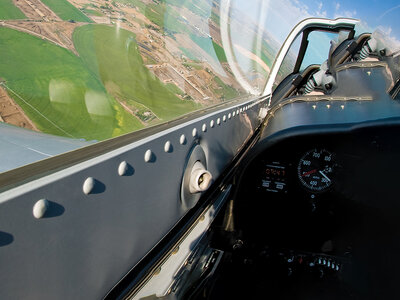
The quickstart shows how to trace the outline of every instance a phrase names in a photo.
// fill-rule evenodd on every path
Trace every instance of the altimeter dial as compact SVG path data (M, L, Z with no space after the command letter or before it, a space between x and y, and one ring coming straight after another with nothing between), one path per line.
M316 192L320 192L325 190L332 185L332 178L334 167L333 154L325 149L314 149L305 153L301 158L298 164L298 177L301 183L308 189Z

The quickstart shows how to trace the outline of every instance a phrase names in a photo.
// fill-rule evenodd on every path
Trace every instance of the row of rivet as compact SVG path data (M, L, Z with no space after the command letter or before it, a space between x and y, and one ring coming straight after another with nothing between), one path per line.
M49 201L46 199L41 199L36 202L33 208L33 214L35 218L42 218L45 214L49 206ZM89 195L94 189L96 184L96 180L92 177L88 177L84 182L82 189L83 189L84 194ZM125 176L128 172L131 167L125 160L119 164L118 171L118 176ZM153 152L149 149L144 153L144 161L148 162L152 161L153 156ZM248 105L241 108L228 114L228 119L231 119L232 115L234 116L248 109ZM164 146L164 152L168 153L172 152L172 145L170 141L167 141ZM180 135L179 143L182 145L186 144L186 138L184 134ZM195 127L192 131L192 136L195 137L197 136L197 130ZM207 125L204 123L202 126L202 131L205 132L207 131ZM210 127L214 128L215 124L214 120L210 120ZM217 125L221 124L221 119L219 116L216 121ZM225 114L222 117L222 121L226 122L227 118Z
M317 107L318 106L314 104L313 106L312 104L312 108L315 110ZM328 103L326 106L327 109L330 109L331 107L330 103L329 105ZM340 107L343 111L345 107L344 105L340 105Z

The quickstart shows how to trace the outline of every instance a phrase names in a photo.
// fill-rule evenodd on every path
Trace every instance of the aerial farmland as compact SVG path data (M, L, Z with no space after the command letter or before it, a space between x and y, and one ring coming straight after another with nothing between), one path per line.
M0 6L0 121L46 133L88 140L102 140L170 120L200 108L238 97L247 95L234 79L222 46L218 25L217 4L211 8L209 1L199 1L197 5L187 4L180 0L163 1L135 0L2 0ZM211 18L206 13L211 10Z

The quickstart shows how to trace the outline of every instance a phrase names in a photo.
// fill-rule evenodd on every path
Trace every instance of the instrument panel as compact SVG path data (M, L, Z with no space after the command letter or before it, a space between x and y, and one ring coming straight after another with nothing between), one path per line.
M264 173L261 179L261 184L264 189L269 192L282 193L287 193L287 185L286 166L277 161L272 161L264 165Z
M331 176L334 172L335 166L334 156L332 152L322 148L316 148L306 152L300 159L297 166L297 172L298 178L301 184L307 189L314 192L322 192L328 189L332 184L332 180Z
M301 203L310 210L314 210L314 205L321 205L330 201L337 204L340 199L350 199L357 202L369 201L375 205L382 204L376 203L383 193L387 197L397 194L397 184L393 184L392 180L400 167L400 141L391 137L398 131L397 125L392 128L382 127L372 127L358 128L348 132L342 133L310 134L287 136L265 144L259 148L251 161L243 170L238 194L258 200L254 203L269 205L276 202L286 206Z
M298 155L293 159L282 158L279 154L275 158L281 158L274 160L263 158L259 163L259 169L258 173L261 175L258 180L259 184L259 188L267 192L281 194L287 194L289 190L295 187L300 187L306 192L318 194L326 192L335 184L336 172L338 165L335 152L323 147L317 147L302 152L300 156Z

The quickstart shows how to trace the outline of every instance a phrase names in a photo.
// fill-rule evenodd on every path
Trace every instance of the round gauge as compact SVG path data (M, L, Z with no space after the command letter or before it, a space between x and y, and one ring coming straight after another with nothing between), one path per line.
M308 189L316 192L320 192L325 190L332 185L332 181L331 176L333 172L334 167L333 156L330 152L324 149L313 149L304 154L301 158L298 165L298 176L301 183Z

